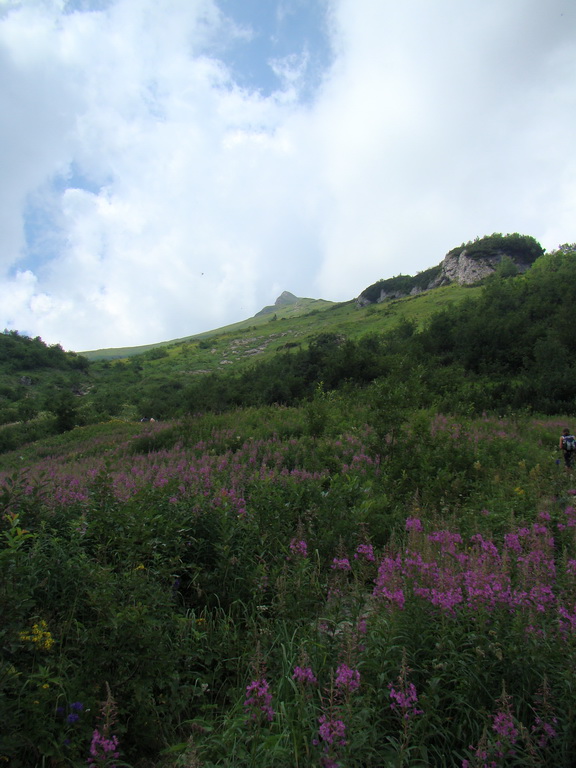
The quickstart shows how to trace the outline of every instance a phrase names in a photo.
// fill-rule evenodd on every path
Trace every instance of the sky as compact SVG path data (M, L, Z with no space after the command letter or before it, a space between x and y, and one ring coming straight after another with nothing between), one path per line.
M435 267L453 247L494 232L531 235L548 251L576 239L576 4L571 0L191 0L0 0L0 325L76 351L148 344L189 336L249 318L284 292L341 302L353 299L376 280Z

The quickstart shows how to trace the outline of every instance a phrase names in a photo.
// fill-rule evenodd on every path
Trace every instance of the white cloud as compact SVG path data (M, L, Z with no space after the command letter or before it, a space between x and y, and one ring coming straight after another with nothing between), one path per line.
M378 278L437 265L449 247L492 231L532 233L548 248L572 239L576 182L573 142L576 109L573 77L576 54L571 38L576 9L561 0L473 0L465 4L452 0L333 0L328 4L335 60L313 102L298 99L306 80L307 52L295 44L294 54L271 62L284 85L269 97L236 86L234 76L217 56L233 38L251 44L248 31L223 16L214 0L111 0L81 12L62 2L24 0L19 4L0 3L0 99L7 107L0 116L0 235L0 293L4 324L74 349L143 344L192 334L249 317L283 290L336 300L349 299ZM26 206L42 202L52 226L47 234L40 216L25 223Z

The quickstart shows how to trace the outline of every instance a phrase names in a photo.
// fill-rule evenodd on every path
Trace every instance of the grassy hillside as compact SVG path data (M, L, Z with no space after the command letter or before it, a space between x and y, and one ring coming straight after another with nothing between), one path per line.
M0 404L0 451L6 451L53 432L118 418L133 422L145 417L164 420L194 413L273 404L294 405L311 399L319 386L326 391L365 386L374 380L385 379L392 390L398 391L406 377L411 378L411 398L418 397L421 405L465 413L523 408L547 413L570 412L576 407L573 390L575 344L570 309L572 294L576 294L576 253L566 248L538 259L526 275L496 275L483 286L466 287L451 285L406 298L360 308L354 301L321 307L299 302L269 314L185 341L173 341L127 358L89 362L82 356L67 357L60 372L37 365L33 371L16 367L4 372L10 380ZM26 345L26 339L8 339Z
M131 421L147 416L164 417L189 408L189 398L178 399L178 394L209 374L228 375L250 370L261 361L272 360L279 354L305 348L320 333L334 333L357 339L366 334L385 332L403 319L410 319L422 326L437 309L456 302L481 290L450 286L417 297L361 309L353 301L341 304L309 299L299 299L296 303L282 307L272 314L253 318L189 338L136 348L105 350L100 353L86 353L102 359L90 361L83 355L65 352L58 347L46 347L39 338L34 340L11 333L0 335L0 354L4 354L4 362L0 361L0 452L16 448L30 441L42 439L52 432L118 417ZM172 395L175 402L167 412L158 405L166 400L164 392Z
M289 319L331 307L335 303L320 299L299 298L297 302L277 308L272 313L254 317L223 327L179 339L134 347L127 347L86 351L81 354L90 360L106 360L121 359L141 355L154 349L178 346L193 341L205 339L223 335L233 335L252 330L256 330L266 325L275 315L275 319Z
M474 289L452 287L362 310L350 303L155 349L126 360L96 362L79 372L61 361L60 401L50 417L54 426L74 416L76 427L4 448L0 462L0 759L12 768L79 768L84 765L141 768L337 768L467 768L485 765L572 767L576 744L572 693L576 684L576 522L574 473L557 447L560 432L576 414L572 305L576 295L576 251L548 255L525 276L496 280ZM163 422L137 422L143 408L167 409ZM64 396L79 373L86 379L70 405ZM36 389L42 392L42 366L28 359ZM40 414L17 429L50 422ZM0 438L18 427L5 424Z
M362 308L353 301L314 308L303 314L291 315L284 310L277 313L277 317L263 316L256 325L255 318L187 339L167 342L159 348L155 347L138 356L137 362L142 368L144 376L167 376L184 377L233 369L238 370L269 359L278 352L308 345L313 338L323 333L337 333L353 339L375 333L385 333L405 319L414 322L421 328L433 314L443 307L478 294L481 288L452 285L416 296ZM103 367L95 370L111 370Z

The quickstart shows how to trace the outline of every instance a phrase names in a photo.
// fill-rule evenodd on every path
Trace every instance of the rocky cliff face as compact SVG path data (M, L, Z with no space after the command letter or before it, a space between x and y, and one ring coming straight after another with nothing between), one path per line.
M443 285L453 282L457 282L461 284L473 284L493 274L503 259L509 255L501 252L489 257L477 258L471 258L468 254L465 248L460 253L450 252L441 263L441 272L435 285L429 286ZM524 272L530 267L530 263L511 258L519 272Z
M438 266L420 274L415 277L403 276L382 280L366 289L356 300L358 306L364 306L374 303L380 303L386 300L402 298L455 282L462 284L473 284L484 279L494 273L504 258L510 258L520 273L525 272L531 265L530 261L517 258L503 251L494 253L489 256L470 256L467 251L466 246L449 252Z
M376 298L374 299L369 296L362 294L356 298L356 302L360 307L367 306L374 303L381 303L386 300L392 300L406 297L406 296L419 294L423 291L433 287L436 287L446 283L438 283L433 285L431 284L423 287L415 286L407 290L398 289L390 290L382 287Z

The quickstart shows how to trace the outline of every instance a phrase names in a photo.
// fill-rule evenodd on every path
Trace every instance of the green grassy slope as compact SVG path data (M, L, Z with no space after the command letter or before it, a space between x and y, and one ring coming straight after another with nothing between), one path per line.
M281 309L273 315L264 315L190 337L138 348L114 349L85 354L94 354L96 359L130 358L139 349L138 361L150 375L194 375L232 368L239 369L258 360L265 360L280 350L307 344L313 336L323 333L339 333L351 338L357 338L366 334L385 332L405 320L414 322L420 329L435 312L443 307L477 295L482 290L480 286L469 287L453 284L414 296L359 308L354 300L340 304L307 299L304 313L295 304ZM159 348L163 350L162 357L156 358Z
M367 334L387 332L406 319L421 328L437 310L479 294L481 287L462 287L454 284L415 296L361 308L353 301L337 304L321 300L301 299L270 314L255 317L193 337L135 348L104 350L108 358L87 362L83 356L76 356L85 366L81 369L28 368L30 366L0 366L0 382L5 387L0 394L0 453L40 439L53 430L54 415L62 397L72 397L72 407L76 409L75 424L81 426L105 420L111 416L133 421L139 419L149 407L145 405L171 389L185 388L207 375L219 372L241 373L261 361L271 360L279 353L304 349L320 334L336 334L355 340ZM25 418L20 399L32 410Z
M267 324L274 315L278 319L289 319L314 311L330 308L335 303L321 299L299 298L297 302L275 309L273 313L257 316L226 326L177 339L134 347L127 347L91 350L80 353L90 360L102 360L123 359L143 354L153 349L162 348L201 339L205 339L224 334L232 334L258 328Z

